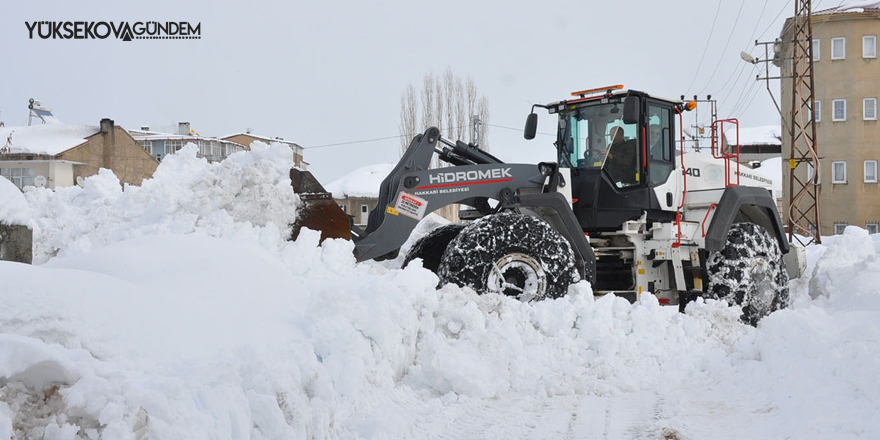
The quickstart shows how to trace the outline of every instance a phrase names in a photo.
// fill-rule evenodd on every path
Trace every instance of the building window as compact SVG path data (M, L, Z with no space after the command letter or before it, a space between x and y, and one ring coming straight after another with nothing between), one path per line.
M877 98L865 98L863 101L863 120L877 120Z
M836 99L832 101L833 110L832 119L834 121L846 121L846 99Z
M863 36L863 58L876 58L877 56L876 42L877 38L876 35L870 35L866 36Z
M347 208L347 204L341 204L339 205L342 211L347 214L348 213Z
M812 40L812 49L813 61L819 61L820 59L820 41L819 39L816 39Z
M866 228L865 228L869 234L877 234L880 229L880 225L877 224L879 223L874 222L872 223L866 223Z
M185 141L181 140L167 140L164 142L165 146L165 155L173 154L180 150L185 144Z
M845 59L845 37L837 37L831 39L831 60L840 60Z
M834 233L835 235L839 235L843 234L845 230L848 225L847 223L834 223Z
M810 182L811 182L813 178L814 168L812 164L813 163L807 163L807 181Z
M14 183L18 188L22 189L27 186L34 186L34 168L16 167L11 167L9 168L0 168L0 176L4 177Z
M832 183L843 184L847 183L846 178L846 161L832 161Z
M817 100L815 102L815 111L814 115L816 123L821 121L821 101Z
M141 146L145 149L145 151L152 155L153 154L152 149L152 141L141 141L139 142Z
M878 183L878 160L866 160L864 163L864 182L869 183Z

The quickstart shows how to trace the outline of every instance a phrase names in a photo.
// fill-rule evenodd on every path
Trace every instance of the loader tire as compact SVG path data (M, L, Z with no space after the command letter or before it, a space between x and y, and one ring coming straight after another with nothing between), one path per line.
M707 298L726 300L729 304L743 307L741 318L746 324L755 325L764 317L776 310L786 307L789 301L788 276L778 241L761 226L751 223L737 223L730 227L725 248L720 251L709 252L707 263L708 282L707 287Z
M448 245L461 231L466 225L459 223L452 223L435 229L415 242L408 252L404 260L402 267L406 267L413 260L418 258L422 259L422 264L425 269L429 269L436 274L438 270L442 257Z
M546 223L532 216L508 212L485 217L467 226L449 244L442 258L438 273L441 284L450 283L470 287L480 293L493 292L515 297L526 302L565 296L570 284L579 280L572 249L567 240Z

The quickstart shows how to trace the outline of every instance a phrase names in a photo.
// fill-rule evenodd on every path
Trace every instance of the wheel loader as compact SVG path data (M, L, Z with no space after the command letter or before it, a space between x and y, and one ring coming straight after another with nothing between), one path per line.
M533 164L511 164L464 142L444 139L435 126L416 136L380 187L378 205L369 215L365 230L358 229L308 171L291 170L291 182L303 202L292 238L304 227L322 231L322 237L353 239L356 261L394 259L414 228L428 214L449 204L460 204L462 221L437 228L414 243L404 259L404 266L416 261L437 274L441 284L452 283L472 288L479 293L494 292L529 301L564 296L571 284L587 279L596 295L614 294L634 301L650 291L663 304L683 306L699 297L725 300L742 308L742 320L753 325L769 313L788 305L788 278L800 276L805 266L803 249L789 245L778 214L771 181L738 162L738 142L727 144L722 133L738 126L735 119L713 121L711 154L684 153L682 113L694 109L695 102L667 99L618 85L574 92L571 99L534 106L526 121L524 138L535 138L539 107L557 116L556 150L558 161ZM449 166L430 169L434 154Z

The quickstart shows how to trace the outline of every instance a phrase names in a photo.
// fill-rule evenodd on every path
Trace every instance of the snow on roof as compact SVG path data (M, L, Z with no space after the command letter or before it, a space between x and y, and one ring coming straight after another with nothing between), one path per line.
M865 12L865 10L872 10L876 12L880 11L880 2L872 0L861 0L857 1L846 2L831 8L819 11L813 13L813 15L822 15L840 13L858 13Z
M739 145L774 145L781 144L781 126L776 125L772 126L765 126L739 129ZM735 144L737 137L735 129L731 129L724 132L729 144Z
M26 225L31 218L31 214L29 205L24 196L17 186L4 177L0 177L0 208L0 224L15 225Z
M238 132L240 133L235 133L227 135L221 137L221 139L226 139L235 136L241 136L239 135L248 136L260 140L264 141L268 143L275 142L298 145L296 142L291 141L280 138L273 138L265 136L256 135L252 133L244 133Z
M336 180L325 186L325 189L332 193L334 198L357 197L378 197L380 184L390 173L396 164L375 164L360 168Z
M10 154L26 153L35 154L57 155L81 144L89 137L99 132L99 128L95 126L58 123L54 124L45 124L29 126L11 127L0 127L0 147L4 147L9 139Z

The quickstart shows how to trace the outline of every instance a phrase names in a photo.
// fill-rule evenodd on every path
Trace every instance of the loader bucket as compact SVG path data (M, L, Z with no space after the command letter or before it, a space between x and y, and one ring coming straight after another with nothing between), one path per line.
M292 168L290 172L291 184L295 193L299 195L301 204L297 212L297 218L292 227L291 240L296 240L303 227L321 232L320 242L328 238L342 238L351 241L351 219L335 202L332 197L314 177L310 172Z

